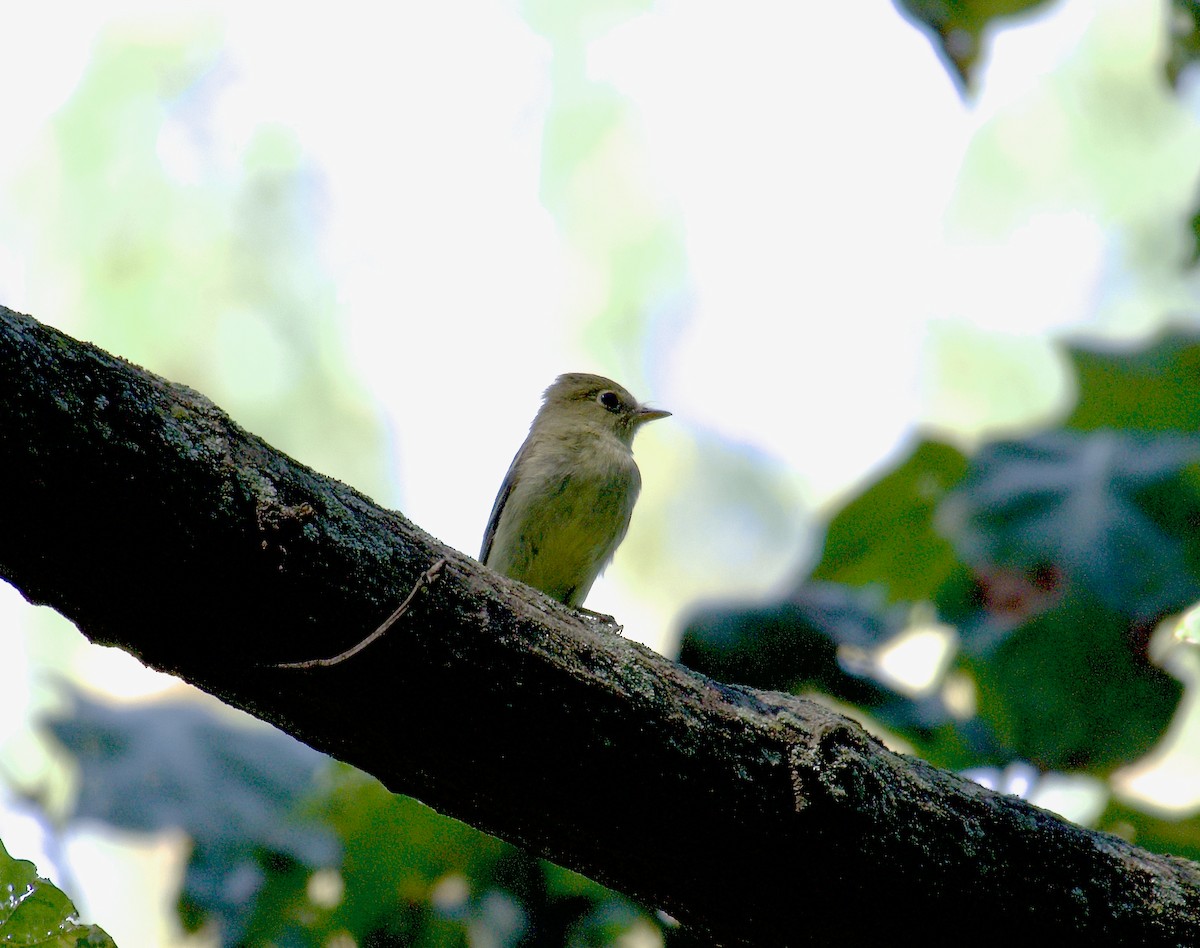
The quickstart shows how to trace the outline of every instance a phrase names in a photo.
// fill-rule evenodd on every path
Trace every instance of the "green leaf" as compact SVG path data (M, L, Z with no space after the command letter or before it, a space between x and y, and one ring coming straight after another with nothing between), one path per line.
M1165 16L1169 30L1169 51L1164 66L1166 77L1172 86L1176 85L1180 75L1186 67L1200 59L1200 4L1193 0L1172 0L1171 9Z
M1200 430L1200 334L1190 330L1179 329L1165 333L1151 344L1135 351L1111 346L1093 347L1075 346L1067 350L1078 377L1079 393L1078 402L1065 427L1085 431L1112 428L1150 432L1175 432L1192 435Z
M814 580L836 582L856 586L877 585L886 590L890 599L913 602L931 600L938 589L962 567L953 546L934 529L934 516L939 504L967 473L967 458L953 446L934 441L922 441L904 462L881 478L843 508L828 526L822 557L812 574Z
M22 948L116 948L112 940L99 926L79 924L73 903L67 896L47 880L38 876L35 866L30 861L13 859L0 842L0 944L18 946Z
M938 522L967 562L984 575L1007 570L1033 577L1050 576L1054 586L1080 587L1111 610L1146 619L1183 608L1200 596L1200 583L1190 565L1193 528L1170 521L1166 513L1174 501L1194 508L1195 500L1186 484L1187 471L1200 456L1200 439L1099 430L1086 433L1065 431L1042 434L1024 440L995 443L984 448L973 461L970 474L944 504ZM974 644L964 636L965 648Z
M981 52L982 36L992 21L1034 9L1044 4L1047 0L895 0L896 5L909 19L928 32L943 58L947 68L961 89L968 89L972 82L972 73Z
M978 682L977 714L990 728L1008 759L1021 758L1045 770L1084 771L1104 775L1146 753L1159 741L1178 708L1184 689L1180 682L1148 661L1147 646L1151 627L1131 620L1128 614L1107 608L1098 598L1079 593L1062 596L1051 607L1004 634L984 657L965 655L963 661ZM974 634L968 626L960 630L964 637Z
M1200 261L1200 209L1197 209L1192 215L1189 221L1189 226L1192 242L1191 254L1189 263L1194 268Z

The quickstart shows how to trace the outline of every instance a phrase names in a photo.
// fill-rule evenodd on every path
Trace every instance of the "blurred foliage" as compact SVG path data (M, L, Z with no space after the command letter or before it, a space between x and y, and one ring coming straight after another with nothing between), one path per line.
M1166 77L1172 85L1176 85L1184 69L1200 58L1200 3L1195 0L1172 0L1169 15L1170 47L1165 65Z
M290 129L264 123L248 131L241 148L224 150L214 141L212 103L229 77L219 28L182 19L173 27L130 33L114 30L99 40L75 92L54 117L47 136L11 195L37 262L30 277L55 289L57 314L79 320L84 337L158 373L203 391L250 429L323 471L371 491L383 485L385 474L379 454L361 447L380 442L381 424L350 368L338 315L335 285L324 264L320 242L325 196L321 177Z
M261 943L263 933L277 934L277 914L247 908L303 899L309 874L337 863L339 852L335 833L321 822L295 815L327 759L305 746L262 727L229 727L198 702L158 703L151 707L110 705L75 694L70 715L48 721L51 732L80 766L80 780L74 816L137 832L182 828L193 840L180 899L180 915L188 931L215 922L229 944Z
M938 526L952 541L958 554L978 572L1001 570L1029 578L1050 595L1066 581L1074 593L1093 597L1099 605L1125 612L1140 623L1179 610L1200 596L1200 582L1193 566L1197 543L1190 520L1199 500L1190 484L1189 470L1200 458L1200 439L1165 433L1151 435L1098 428L1087 432L1060 431L1041 433L1022 440L987 444L971 459L969 475L939 507ZM963 628L963 646L969 652L980 652L976 636L991 644L991 631Z
M1168 16L1169 45L1164 65L1165 76L1172 87L1178 88L1181 77L1187 68L1194 68L1200 57L1200 0L1171 0ZM1191 265L1200 264L1200 207L1189 220L1192 242Z
M1066 428L1084 431L1107 427L1134 432L1173 432L1190 435L1200 431L1200 354L1190 333L1166 333L1155 345L1116 356L1108 350L1076 346L1067 351L1077 376L1078 394L1074 409L1064 424Z
M635 358L644 352L643 341L655 317L674 308L687 272L684 236L677 214L650 176L653 164L648 158L634 103L614 87L590 76L588 43L619 24L654 7L652 0L590 0L567 4L546 0L523 0L522 13L531 27L553 47L552 96L543 134L541 197L597 291L582 297L582 311L570 315L585 326L587 348L635 391L645 388L643 364Z
M375 935L366 944L438 945L443 944L546 945L607 945L638 923L659 928L653 916L630 901L574 873L538 859L459 822L443 817L413 799L392 795L375 780L346 766L338 766L313 809L338 832L346 851L341 869L346 894L330 917L330 929Z
M949 72L963 91L971 87L974 71L982 49L984 32L996 20L1033 10L1044 5L1047 0L893 0L898 9L911 20L929 33Z
M79 795L73 816L132 831L183 830L193 840L178 908L186 930L216 933L222 945L326 946L338 935L365 946L523 945L608 945L636 925L658 931L653 914L581 876L540 860L411 800L391 794L374 779L328 759L280 732L260 726L232 726L199 702L112 706L76 695L70 712L50 721L49 728L79 767Z
M79 924L74 906L68 897L47 880L38 876L36 868L31 862L12 858L0 842L0 944L33 948L115 948L112 940L99 926Z
M936 508L967 473L967 460L955 447L928 440L917 445L907 461L883 477L872 488L849 503L829 524L822 557L811 578L857 586L883 581L890 599L917 601L943 584L959 565L952 545L934 529L933 518Z
M1180 706L1184 686L1152 659L1151 635L1162 619L1183 612L1200 598L1200 378L1200 336L1179 330L1135 351L1076 346L1068 350L1078 376L1078 401L1063 426L1018 439L987 442L969 456L949 445L927 440L842 508L830 521L821 560L783 603L713 608L690 621L680 660L706 674L755 686L819 691L863 709L935 764L959 769L1001 766L1024 759L1044 771L1084 772L1103 777L1142 756L1158 742ZM935 687L913 696L892 685L867 658L903 638L906 625L929 625L933 619L953 629L955 652ZM1195 821L1167 825L1125 815L1120 818L1150 846L1160 841L1193 852L1200 844ZM971 684L971 708L952 712L942 700L949 682Z

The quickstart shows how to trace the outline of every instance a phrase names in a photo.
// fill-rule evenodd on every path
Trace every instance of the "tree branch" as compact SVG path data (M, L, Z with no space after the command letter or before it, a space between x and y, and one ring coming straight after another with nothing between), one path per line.
M119 646L381 779L391 788L662 908L711 939L728 944L889 943L901 932L938 924L937 941L1194 944L1200 924L1200 865L1146 852L883 748L857 725L809 701L712 682L442 545L394 512L284 456L239 427L203 397L0 306L0 573L31 601L58 609L94 641ZM339 665L301 670L271 666L338 654L364 639L442 557L447 565L389 633Z

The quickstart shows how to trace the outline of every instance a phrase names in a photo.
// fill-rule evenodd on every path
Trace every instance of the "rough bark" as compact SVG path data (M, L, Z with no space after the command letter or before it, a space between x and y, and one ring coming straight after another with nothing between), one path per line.
M852 722L806 700L713 682L522 586L499 577L343 484L317 474L241 429L203 397L0 306L0 574L32 601L58 609L92 641L121 647L381 779L393 789L660 907L708 939L729 945L870 944L911 937L936 942L1195 944L1200 937L1200 865L1147 852L886 749ZM272 665L339 653L368 634L431 565L444 556L448 565L391 632L337 666L296 671Z

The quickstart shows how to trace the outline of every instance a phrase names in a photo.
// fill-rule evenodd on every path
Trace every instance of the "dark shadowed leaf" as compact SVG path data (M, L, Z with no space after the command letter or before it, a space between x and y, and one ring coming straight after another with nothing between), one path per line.
M689 667L722 681L778 690L815 686L843 693L852 681L854 690L863 691L862 678L847 674L837 659L840 645L870 648L885 642L902 628L903 610L888 613L878 593L827 583L804 586L788 601L766 606L731 606L706 609L688 623L681 646L680 661Z
M1158 742L1176 711L1184 690L1180 682L1148 660L1148 644L1151 628L1105 606L1099 599L1080 592L1064 594L1050 608L1026 620L1007 635L991 637L996 644L981 659L964 652L964 662L978 683L977 712L1011 759L1025 759L1046 770L1085 771L1104 775L1146 753ZM977 634L968 624L961 629L964 638ZM987 613L980 613L980 623L988 622Z
M1146 619L1183 608L1200 596L1200 583L1190 567L1191 536L1168 532L1171 524L1160 512L1166 501L1162 492L1181 498L1187 471L1200 456L1200 439L1098 430L1086 433L1062 431L986 446L973 461L971 473L939 510L939 526L952 538L963 559L983 575L1006 570L1032 576L1053 574L1057 586L1079 587L1111 609Z
M75 694L73 713L48 722L52 732L74 757L82 770L76 815L130 830L147 832L180 827L195 840L181 897L184 920L194 927L217 919L227 940L235 944L245 936L246 907L256 901L266 880L291 865L302 869L289 877L300 893L313 869L338 863L338 841L325 825L298 816L299 804L314 791L314 777L327 766L327 758L282 733L261 727L232 727L196 701L127 706L107 705Z
M984 32L996 20L1034 9L1044 4L1047 0L894 0L897 8L911 20L928 32L951 74L961 89L969 89L972 83L973 71L981 53Z
M775 690L819 690L838 699L868 709L879 721L908 734L925 735L947 724L950 718L938 696L912 701L844 662L845 650L866 654L889 642L905 628L909 609L905 605L887 604L879 588L859 589L832 583L814 583L801 587L789 600L775 605L713 608L691 619L685 631L679 660L687 666L719 680Z

